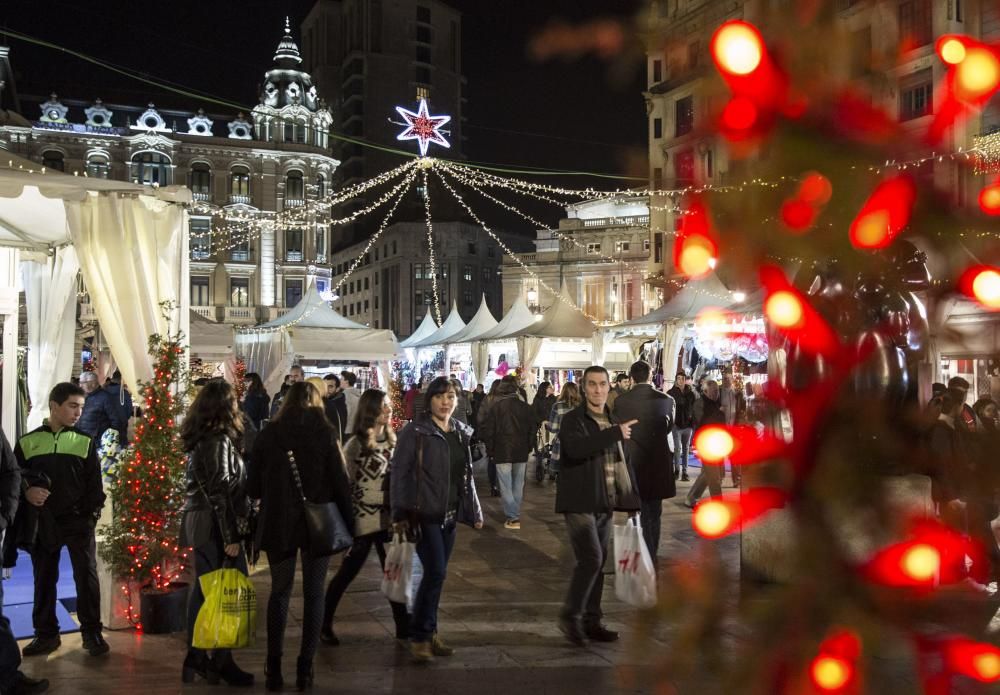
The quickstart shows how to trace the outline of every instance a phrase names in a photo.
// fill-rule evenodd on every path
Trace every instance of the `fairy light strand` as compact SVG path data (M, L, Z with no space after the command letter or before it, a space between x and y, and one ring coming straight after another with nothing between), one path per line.
M421 168L421 181L423 193L426 221L427 235L427 239L431 269L432 289L435 313L438 325L443 325L437 281L437 268L433 238L433 230L429 189L426 168Z

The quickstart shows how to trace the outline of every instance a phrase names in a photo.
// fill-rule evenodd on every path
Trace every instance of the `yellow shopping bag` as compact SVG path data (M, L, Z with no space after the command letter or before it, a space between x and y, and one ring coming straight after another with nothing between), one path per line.
M224 568L201 575L200 582L205 600L197 616L193 637L193 647L203 649L242 648L254 645L256 630L256 592L249 578L236 568Z

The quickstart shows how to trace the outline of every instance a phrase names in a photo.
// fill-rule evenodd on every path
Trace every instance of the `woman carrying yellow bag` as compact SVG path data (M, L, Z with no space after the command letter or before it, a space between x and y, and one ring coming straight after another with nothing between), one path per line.
M200 587L205 598L196 620L192 645L197 649L245 648L254 645L256 629L256 592L248 576L236 568L224 567L199 577Z
M254 681L253 675L242 670L235 664L229 649L214 649L212 656L194 646L194 633L198 616L205 599L200 579L224 567L227 562L245 575L248 570L240 536L250 509L245 490L246 470L239 450L243 432L243 422L234 390L227 382L215 379L204 386L194 401L181 428L181 435L187 456L187 494L183 512L179 544L194 549L195 584L191 589L188 606L188 652L183 665L182 680L191 683L198 675L213 684L220 679L233 686L250 687Z

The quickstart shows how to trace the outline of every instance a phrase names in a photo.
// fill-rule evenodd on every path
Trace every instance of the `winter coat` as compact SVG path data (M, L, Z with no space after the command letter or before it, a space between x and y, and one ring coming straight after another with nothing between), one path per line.
M237 445L225 433L213 433L199 440L187 454L186 475L186 499L183 507L179 545L186 547L196 547L208 545L213 537L213 529L218 529L224 546L240 541L236 518L247 518L249 509L246 491L246 469Z
M389 528L388 510L385 505L390 459L377 450L365 453L358 436L352 436L344 450L344 454L352 489L353 512L355 525L354 532L356 537L364 536Z
M552 407L556 404L557 397L554 395L544 396L538 393L532 403L532 408L536 424L536 428L548 420Z
M0 549L2 547L3 567L12 567L16 562L17 549L14 537L15 531L15 520L18 515L22 479L19 465L4 434L0 431Z
M969 459L962 433L955 427L954 422L941 415L931 428L930 437L931 468L928 472L932 480L932 497L935 502L946 503L962 497L968 477Z
M620 396L615 403L615 415L620 421L639 420L632 426L630 439L625 443L630 465L636 473L639 493L643 501L660 500L675 497L676 487L673 471L673 457L668 445L674 413L675 404L671 397L654 389L648 384L636 384L632 389Z
M345 396L341 393L331 397L326 397L323 399L325 412L328 420L333 425L338 437L338 441L342 442L345 436L345 431L347 420L347 404Z
M434 424L430 416L423 416L403 427L399 434L390 469L390 483L391 519L395 521L442 523L449 512L447 505L451 484L460 485L459 490L457 521L472 526L482 521L483 515L473 476L471 452L469 448L471 429L452 419L450 425L458 434L466 453L465 477L461 484L450 479L450 448L444 433ZM422 456L418 455L418 444L422 451Z
M252 499L261 499L261 505L257 525L256 547L270 554L281 555L308 546L303 503L293 477L287 451L293 452L304 492L308 500L315 503L335 502L345 522L353 529L353 512L350 489L344 458L333 429L318 411L308 411L297 418L284 418L268 424L258 436L253 453L254 465L247 483L247 492Z
M242 404L242 408L258 431L262 428L263 421L269 418L270 398L266 392L262 391L252 392L247 394Z
M498 463L513 463L526 462L535 444L536 432L535 416L530 406L523 402L514 391L497 397L494 403L490 408L477 434L485 443L490 456Z
M82 414L75 428L93 437L99 443L105 431L112 428L118 431L120 444L124 447L127 443L128 422L133 412L133 405L131 396L126 389L124 393L124 398L122 403L122 393L123 387L119 383L108 382L101 388L93 392L86 398Z
M696 397L693 390L690 386L685 386L684 390L674 386L666 392L675 401L675 409L674 428L679 429L686 429L695 427L694 408Z
M456 407L453 416L454 418L465 425L472 425L472 410L471 403L465 392L462 392L456 400Z
M633 488L612 505L611 494L607 486L604 464L605 456L620 456L619 445L624 439L616 417L605 407L605 412L613 426L603 430L588 412L588 406L586 402L566 413L560 424L560 473L558 478L555 511L559 513L609 513L613 511L637 511L641 505L634 472L625 461Z
M718 400L713 400L703 393L701 398L697 400L694 406L694 427L697 429L711 424L722 425L726 425L726 415L722 408L722 403L721 398Z

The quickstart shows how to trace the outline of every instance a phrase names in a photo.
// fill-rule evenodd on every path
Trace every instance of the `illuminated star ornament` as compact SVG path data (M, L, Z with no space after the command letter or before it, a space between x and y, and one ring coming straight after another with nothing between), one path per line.
M417 113L412 112L402 107L395 108L405 121L406 129L396 137L400 141L418 139L421 156L426 156L428 144L432 142L446 148L450 148L450 144L439 130L451 120L451 116L431 116L428 112L426 100L421 99Z

